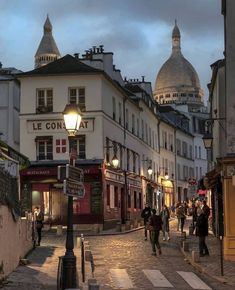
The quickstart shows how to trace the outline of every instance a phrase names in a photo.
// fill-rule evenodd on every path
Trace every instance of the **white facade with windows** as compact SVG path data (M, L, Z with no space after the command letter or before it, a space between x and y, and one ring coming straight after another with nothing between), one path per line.
M1 95L0 102L0 139L16 150L19 150L20 135L19 124L20 95L20 87L19 82L15 79L15 74L19 73L20 71L14 68L3 68L0 62L0 97Z

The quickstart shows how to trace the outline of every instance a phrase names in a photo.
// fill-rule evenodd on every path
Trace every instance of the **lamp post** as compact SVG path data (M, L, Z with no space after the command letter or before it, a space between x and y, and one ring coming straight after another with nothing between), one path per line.
M68 200L67 224L66 246L66 250L65 254L63 258L63 270L62 285L62 289L75 288L77 287L77 283L76 279L77 275L76 270L76 257L73 251L74 246L73 233L73 196L68 195ZM63 112L64 121L65 123L65 127L68 133L68 139L70 144L71 137L75 136L79 128L81 120L81 112L78 106L73 104L67 104ZM74 165L73 159L70 154L70 165Z

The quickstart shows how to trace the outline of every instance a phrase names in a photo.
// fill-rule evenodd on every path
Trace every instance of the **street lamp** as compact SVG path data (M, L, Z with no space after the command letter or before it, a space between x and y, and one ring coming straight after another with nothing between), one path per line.
M212 147L213 137L211 133L207 132L206 132L202 139L204 144L205 149L211 149Z
M115 154L112 159L111 162L111 163L114 168L118 168L119 162L118 158L117 158L116 154Z
M151 176L153 172L153 170L151 166L149 166L147 170L148 174Z
M63 270L62 285L62 289L75 288L77 287L77 282L76 261L76 257L73 251L74 246L73 233L73 196L68 195L68 200L67 224L66 246L66 250L65 254L63 258ZM68 133L68 139L70 145L70 139L75 136L79 128L81 121L81 112L78 106L74 104L67 104L63 112L64 121L65 123L65 127ZM73 159L70 154L70 165L73 165Z

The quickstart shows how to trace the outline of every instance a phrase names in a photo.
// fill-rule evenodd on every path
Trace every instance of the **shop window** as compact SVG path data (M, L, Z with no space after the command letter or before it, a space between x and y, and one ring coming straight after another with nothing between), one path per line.
M114 188L114 207L117 208L118 206L118 188L116 185Z
M72 88L69 88L69 103L72 104L77 104L81 110L81 111L85 111L86 107L85 106L85 88L83 87L76 87Z
M115 206L115 205L114 202L115 204L114 199L114 186L112 185L110 185L110 208L114 208Z
M139 201L138 199L139 203L139 209L142 209L142 195L140 191L139 193Z
M107 206L110 206L110 186L108 183L106 187L107 203Z
M128 208L131 208L131 196L129 192L128 195Z
M56 153L66 153L66 139L56 139Z
M137 193L138 192L134 191L134 207L136 210L137 206Z
M36 155L37 153L36 159L39 160L52 160L53 158L53 141L52 136L39 136L41 137L36 137L35 141L36 143Z
M52 112L53 110L53 90L51 89L36 89L36 113L39 113L37 114Z
M77 152L78 158L79 159L85 159L86 157L86 148L85 135L78 135L76 136L71 138L70 143L70 151L68 152L71 152L71 149L75 150Z

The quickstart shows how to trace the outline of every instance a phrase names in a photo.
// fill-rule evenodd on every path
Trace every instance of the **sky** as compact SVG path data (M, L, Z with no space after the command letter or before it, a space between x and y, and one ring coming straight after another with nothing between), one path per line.
M82 53L93 46L104 45L105 52L113 52L114 63L124 77L141 79L141 76L145 76L145 80L152 82L153 90L157 74L163 64L169 57L171 53L171 39L172 31L176 18L181 34L181 47L183 55L194 67L198 74L206 100L208 95L207 85L211 78L211 70L210 65L219 59L223 58L224 43L223 34L223 17L221 13L221 0L23 0L0 0L0 61L4 67L15 67L23 71L34 69L34 56L43 34L43 26L48 13L53 27L53 35L62 56L67 54Z

